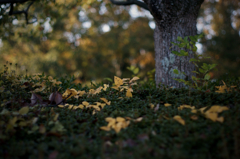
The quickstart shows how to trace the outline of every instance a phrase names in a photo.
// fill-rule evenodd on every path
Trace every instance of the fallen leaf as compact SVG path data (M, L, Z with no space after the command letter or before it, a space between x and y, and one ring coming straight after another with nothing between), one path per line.
M31 105L33 105L37 104L37 102L43 103L41 102L43 101L41 96L34 93L32 93L31 100Z
M110 131L111 129L111 128L106 126L102 126L101 128L100 126L100 129L106 131Z
M132 96L131 90L129 88L126 93L126 97L127 97L131 98Z
M164 106L167 107L171 106L171 104L167 103L165 103Z
M150 103L149 105L152 110L154 108L154 104Z
M182 116L177 115L172 118L180 123L180 124L185 125L185 121L180 117Z
M19 114L22 115L26 115L29 111L29 107L27 105L26 107L22 107L19 111Z
M125 119L121 117L117 117L116 120L118 122L124 122L125 120Z
M50 103L51 102L54 102L56 104L63 104L62 94L57 91L53 93L52 92L49 98Z
M123 85L123 80L120 78L116 76L114 76L114 82L116 86L120 86Z
M195 109L195 106L187 105L180 105L178 108L178 110L181 110L185 108L194 109Z
M111 103L111 101L109 101L105 98L99 98L106 103L108 105L112 104Z
M142 121L143 117L140 117L138 118L133 121L138 122Z
M136 76L132 78L129 83L133 83L132 82L140 79L140 78Z

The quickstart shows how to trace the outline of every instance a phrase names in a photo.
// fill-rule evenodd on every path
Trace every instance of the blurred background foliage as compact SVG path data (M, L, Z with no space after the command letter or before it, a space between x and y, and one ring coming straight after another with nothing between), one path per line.
M30 74L44 72L49 75L59 77L67 75L74 75L80 83L91 80L96 81L101 80L106 77L112 77L116 75L120 77L131 77L133 73L128 67L139 68L138 75L143 78L150 72L154 74L153 69L155 68L153 30L154 26L153 19L149 13L135 6L120 6L112 5L109 0L39 0L30 7L29 14L29 19L37 17L37 22L27 26L24 15L8 16L9 5L1 5L0 18L0 64L0 69L3 69L3 65L7 61L14 64L18 64L19 72L27 70ZM240 76L240 59L239 55L240 45L240 3L236 0L205 0L198 18L198 31L205 34L205 38L198 44L200 46L198 52L211 57L214 63L218 64L218 71L210 73L214 79L227 75ZM20 10L27 6L27 3L15 5L15 10Z

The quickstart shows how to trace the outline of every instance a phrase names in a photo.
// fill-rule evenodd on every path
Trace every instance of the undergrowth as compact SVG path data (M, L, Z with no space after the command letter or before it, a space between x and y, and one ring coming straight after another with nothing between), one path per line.
M100 83L89 86L77 85L73 84L74 77L69 77L57 79L43 74L31 75L19 75L5 67L5 71L0 74L0 158L7 158L100 158L172 158L176 159L185 158L195 158L199 159L214 158L240 158L240 83L238 79L233 79L219 80L209 83L207 90L193 90L184 88L176 89L171 88L161 85L157 89L153 82L146 83L138 82L142 80L136 77L129 79L122 79L115 76L113 82L109 84Z

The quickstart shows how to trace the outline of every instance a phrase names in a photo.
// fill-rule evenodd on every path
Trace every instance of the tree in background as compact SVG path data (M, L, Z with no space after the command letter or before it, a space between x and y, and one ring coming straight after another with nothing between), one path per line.
M154 33L155 51L155 65L156 69L155 80L157 85L160 83L170 86L179 87L185 86L174 79L175 78L179 78L183 79L184 77L174 74L174 69L177 69L181 72L185 72L188 79L192 79L190 78L195 74L191 71L195 70L194 64L189 62L190 58L194 58L194 53L190 51L188 56L183 57L179 57L172 53L172 51L176 51L180 52L180 48L176 47L172 47L172 42L176 42L178 36L183 37L197 35L196 21L200 7L204 0L184 0L186 1L178 0L164 0L160 1L152 0L144 0L145 4L142 2L137 0L117 1L111 0L112 3L119 5L127 5L136 4L141 7L148 9L154 18L156 26Z
M213 72L213 78L220 78L226 76L234 76L239 77L240 75L240 33L240 4L238 0L219 0L217 1L213 0L211 1L209 0L204 3L203 8L205 9L201 13L202 18L199 19L204 25L203 31L206 35L206 39L202 41L203 47L203 52L206 56L210 56L212 61L210 61L218 64L217 68L218 70Z
M38 23L31 25L25 25L25 17L20 15L11 16L12 19L7 19L8 15L5 15L6 24L2 24L1 36L3 45L0 49L2 62L7 61L25 66L29 73L44 72L53 76L62 76L68 74L73 74L83 80L94 80L101 79L115 75L122 76L131 76L131 72L125 68L132 65L140 68L142 73L145 74L154 68L154 59L153 54L154 45L152 37L153 31L148 25L149 19L145 17L132 18L129 14L130 7L122 7L112 6L110 2L108 3L95 2L90 5L75 2L69 0L65 1L47 2L41 1L34 3L29 10L29 15L35 15L38 19ZM108 31L102 31L104 27L110 27Z

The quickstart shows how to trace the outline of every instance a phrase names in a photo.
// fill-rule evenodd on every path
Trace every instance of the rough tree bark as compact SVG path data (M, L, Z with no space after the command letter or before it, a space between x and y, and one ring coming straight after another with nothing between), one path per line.
M171 42L175 42L178 36L182 37L195 35L197 34L196 23L198 14L200 7L204 0L144 0L148 7L155 20L156 26L154 33L155 47L155 61L156 71L155 78L157 86L160 83L178 88L185 86L172 78L179 78L183 79L186 77L182 75L177 75L173 73L173 69L177 69L182 72L186 73L188 79L195 75L192 71L196 68L193 63L189 63L189 59L194 57L194 54L190 51L188 57L181 57L174 55L171 51L175 50L180 52L180 50L177 46L173 47L172 46Z
M156 86L160 83L177 88L183 87L184 84L177 82L172 78L178 78L191 80L191 76L196 76L193 72L195 68L194 64L189 63L190 58L194 58L194 54L189 50L189 57L180 57L175 55L170 52L173 51L180 51L180 48L176 47L172 47L171 42L175 42L178 36L182 37L195 35L197 34L196 23L197 17L200 7L204 0L144 0L145 4L138 0L132 0L120 1L110 0L113 4L120 5L130 5L135 4L145 9L150 11L154 18L156 26L154 33L155 47L155 60L156 72L155 76ZM185 72L187 76L174 74L172 70L177 69L181 72Z

